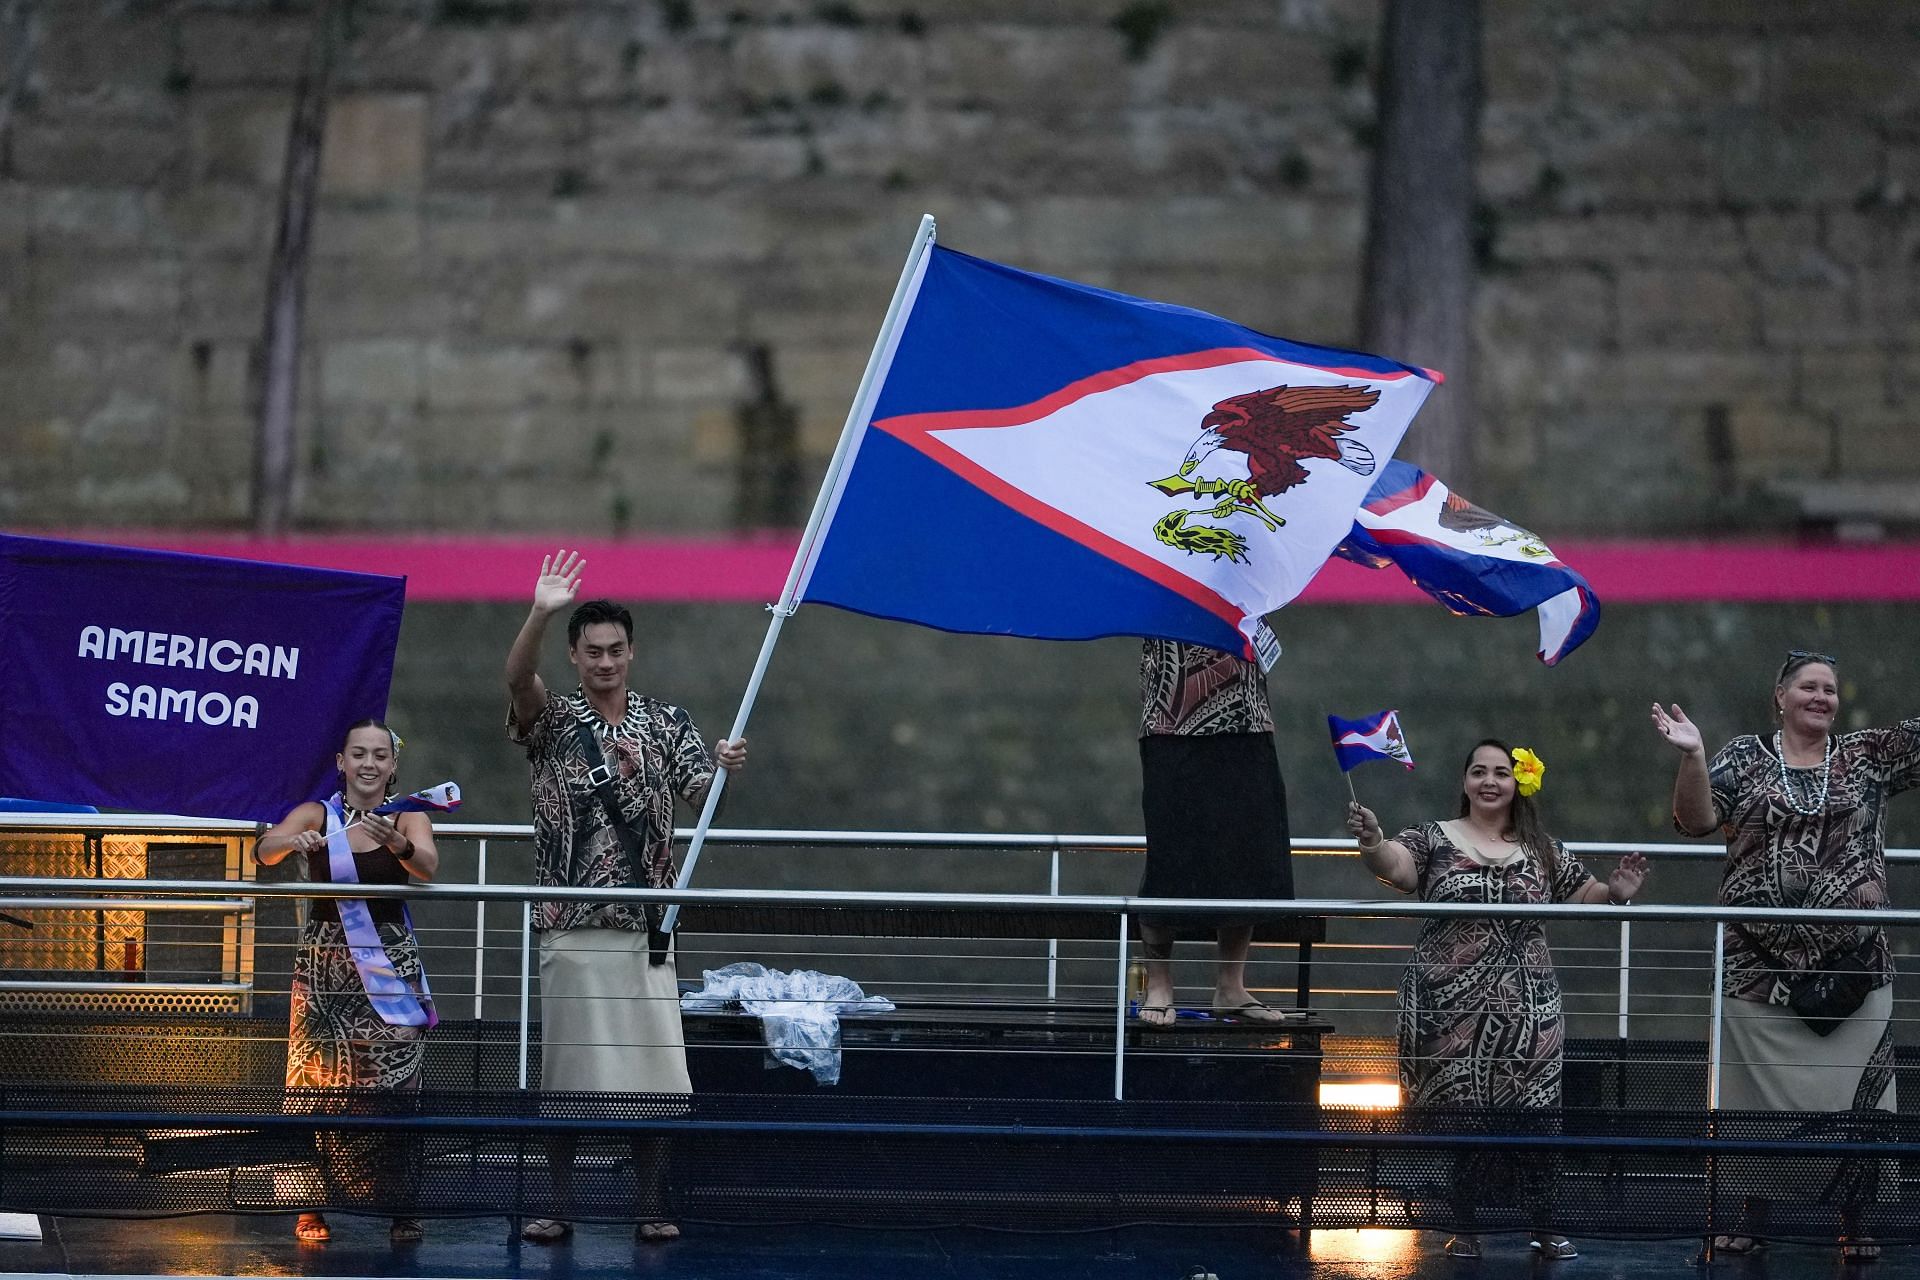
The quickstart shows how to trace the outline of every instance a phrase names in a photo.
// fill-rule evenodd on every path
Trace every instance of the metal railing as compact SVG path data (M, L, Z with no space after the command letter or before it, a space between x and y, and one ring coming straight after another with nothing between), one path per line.
M1613 1030L1621 1042L1630 1039L1636 990L1632 921L1712 926L1712 957L1692 998L1706 996L1707 1102L1717 1105L1723 1052L1720 1035L1726 927L1743 922L1851 923L1903 928L1920 923L1920 912L1780 910L1648 902L1626 907L1576 905L1430 904L1404 900L1323 898L1278 902L1142 899L1128 895L1064 893L1061 888L1064 855L1142 853L1144 840L1125 836L721 829L709 836L715 847L955 850L971 854L1048 854L1045 893L935 893L892 890L634 889L568 890L488 883L491 844L530 842L532 828L523 824L437 824L443 844L473 846L474 882L404 886L247 883L239 895L233 882L0 877L0 911L66 910L252 914L261 900L402 897L418 903L473 902L472 1013L481 1021L489 987L489 905L515 908L518 961L510 983L518 1031L517 1082L528 1085L534 966L532 915L535 901L679 903L723 912L754 908L895 909L1024 917L1034 923L1033 941L1046 941L1045 1000L1060 999L1063 958L1085 971L1100 955L1064 956L1060 938L1044 936L1045 920L1065 916L1110 916L1113 942L1098 947L1111 961L1109 992L1114 1017L1114 1096L1124 1094L1130 925L1140 912L1229 913L1245 918L1308 917L1335 922L1497 917L1614 924L1616 941L1603 961L1562 966L1583 976L1610 973L1614 989L1569 990L1583 999L1611 996ZM253 824L123 816L9 815L0 825L0 835L43 832L185 832L230 836L258 831ZM1632 842L1568 842L1573 855L1641 853L1659 861L1718 860L1723 853L1713 846ZM0 989L26 995L57 993L108 995L128 988L100 974L64 980L14 976ZM1355 965L1385 968L1401 948L1379 942L1365 929L1354 940L1327 944ZM1366 983L1312 988L1314 1000L1380 1001L1392 988ZM1352 840L1295 840L1296 855L1353 858ZM244 989L236 983L170 983L144 981L145 994ZM1920 863L1920 849L1889 850L1890 864ZM1674 998L1643 991L1642 1000ZM1379 1015L1380 1004L1354 1006Z

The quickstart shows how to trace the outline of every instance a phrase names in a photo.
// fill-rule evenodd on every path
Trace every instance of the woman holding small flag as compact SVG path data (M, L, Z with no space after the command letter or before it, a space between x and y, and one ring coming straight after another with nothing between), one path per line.
M1561 1101L1563 1028L1561 992L1539 920L1453 916L1425 923L1400 983L1399 1060L1406 1103L1414 1107L1558 1109ZM1358 840L1363 864L1383 883L1428 902L1524 904L1630 902L1644 884L1648 865L1643 855L1625 855L1607 881L1598 881L1546 831L1533 797L1540 789L1546 767L1532 751L1489 739L1476 744L1465 763L1457 817L1414 825L1387 840L1374 813L1356 801L1348 807L1347 828ZM1534 1248L1549 1259L1577 1256L1571 1241L1547 1230L1552 1185L1550 1164L1472 1154L1455 1162L1452 1208L1459 1227L1472 1228L1476 1201L1486 1201L1496 1178L1517 1178L1521 1200L1535 1223ZM1464 1230L1445 1245L1452 1257L1478 1257L1478 1241Z
M395 899L316 899L312 904L295 959L285 1081L288 1090L418 1090L427 1030L437 1021L405 902ZM432 880L438 856L426 808L457 805L457 789L449 785L418 802L393 800L401 739L379 719L365 719L352 726L336 759L341 789L326 801L300 804L258 840L254 858L268 867L299 854L311 882L389 884ZM322 1133L315 1135L328 1192L361 1199L393 1194L410 1197L416 1154L411 1143L386 1141L374 1133ZM321 1213L301 1213L294 1230L301 1241L324 1242L331 1232ZM418 1219L396 1216L390 1230L394 1243L416 1243L424 1234Z

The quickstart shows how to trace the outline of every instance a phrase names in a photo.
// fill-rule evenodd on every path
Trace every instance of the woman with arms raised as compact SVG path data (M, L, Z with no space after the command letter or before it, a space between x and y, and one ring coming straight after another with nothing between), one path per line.
M1677 705L1651 707L1654 728L1681 753L1673 799L1675 827L1687 835L1723 834L1728 853L1718 901L1725 906L1875 910L1889 905L1884 839L1886 800L1920 783L1920 717L1883 728L1834 733L1840 698L1835 660L1826 654L1792 650L1772 685L1772 732L1735 737L1709 761L1701 731ZM1725 928L1723 1054L1718 1105L1724 1109L1828 1112L1896 1110L1891 1024L1893 964L1884 930L1844 924L1742 923ZM1874 1161L1825 1181L1815 1195L1840 1205L1842 1255L1855 1260L1877 1256L1877 1246L1860 1236L1859 1206L1874 1195ZM1766 1201L1751 1198L1739 1232L1713 1240L1715 1251L1746 1254L1764 1246ZM1823 973L1850 973L1850 992L1836 999L1831 985L1823 1005L1808 1000L1809 981Z

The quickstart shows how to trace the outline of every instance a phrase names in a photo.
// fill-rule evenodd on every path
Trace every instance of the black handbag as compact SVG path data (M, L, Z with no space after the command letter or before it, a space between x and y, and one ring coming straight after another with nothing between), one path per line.
M1837 954L1824 957L1817 968L1789 981L1789 1006L1816 1035L1828 1036L1862 1006L1878 978L1876 930L1867 940Z
M1861 1007L1879 976L1877 961L1878 931L1871 932L1865 940L1823 958L1815 968L1803 973L1794 973L1744 927L1742 933L1781 976L1788 989L1788 1006L1812 1032L1822 1037L1830 1035Z

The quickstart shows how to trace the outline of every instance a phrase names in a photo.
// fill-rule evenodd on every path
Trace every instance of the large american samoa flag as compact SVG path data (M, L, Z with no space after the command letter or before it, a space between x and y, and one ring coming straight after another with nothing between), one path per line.
M1538 536L1467 501L1432 476L1404 462L1391 461L1382 470L1356 516L1350 536L1336 550L1342 557L1373 568L1398 567L1409 579L1456 615L1511 617L1535 608L1540 632L1538 657L1552 666L1587 639L1598 626L1601 605L1584 577L1559 560Z
M883 351L874 395L827 502L822 530L805 553L795 598L958 632L1068 639L1121 635L1160 636L1248 654L1262 616L1294 599L1352 527L1355 511L1440 375L1380 357L1273 338L1206 313L1042 276L936 247L919 260L890 355Z

